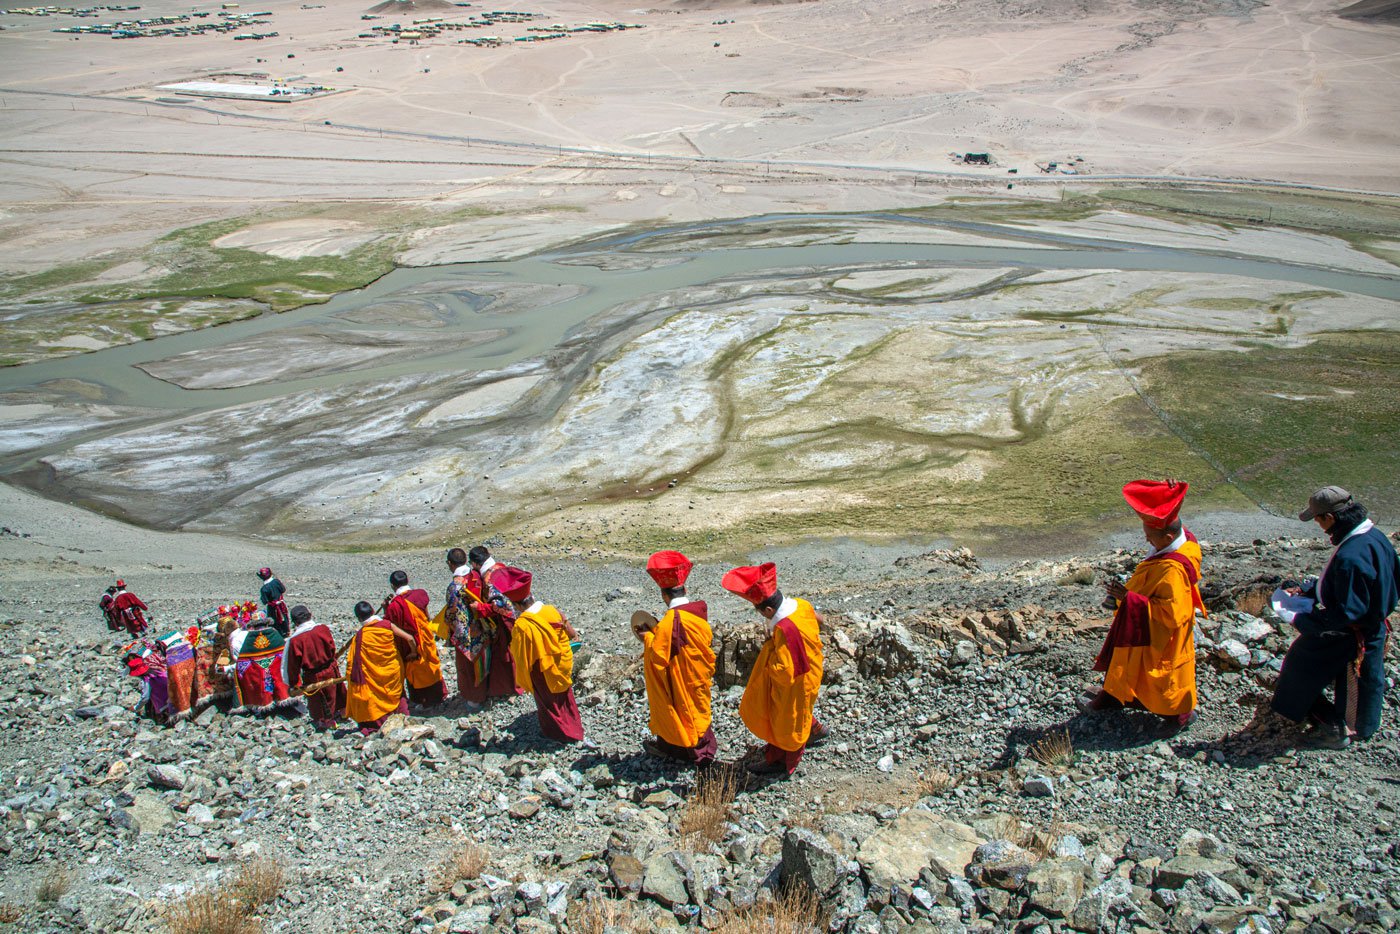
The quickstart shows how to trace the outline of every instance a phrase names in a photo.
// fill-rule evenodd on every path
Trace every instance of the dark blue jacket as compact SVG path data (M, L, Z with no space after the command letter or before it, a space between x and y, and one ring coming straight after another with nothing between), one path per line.
M1400 559L1386 535L1375 527L1343 542L1323 577L1321 594L1308 592L1321 604L1311 612L1297 615L1294 624L1301 633L1316 635L1359 627L1363 635L1373 634L1381 622L1392 613L1400 600L1396 582L1400 577Z
M277 577L270 577L262 586L260 592L260 597L261 601L264 606L269 606L284 595L286 591L285 587Z

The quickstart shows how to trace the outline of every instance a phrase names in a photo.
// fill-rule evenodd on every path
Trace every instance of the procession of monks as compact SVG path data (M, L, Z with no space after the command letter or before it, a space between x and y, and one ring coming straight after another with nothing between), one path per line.
M354 609L361 626L347 647L344 712L366 733L376 731L393 713L408 713L408 701L430 708L447 699L435 640L442 637L455 651L458 693L469 709L478 710L495 699L529 693L534 698L541 735L560 743L588 742L573 690L573 652L580 642L578 633L561 610L534 597L532 573L496 562L484 547L467 553L455 548L446 557L452 575L443 609L430 620L427 592L410 588L406 573L396 570L389 580L394 592L379 611L363 600ZM822 677L821 618L808 602L786 597L778 590L775 564L735 568L722 577L721 586L749 601L767 624L768 634L740 706L741 720L765 745L747 766L757 774L789 775L796 769L806 748L827 734L812 715ZM659 619L641 611L633 615L632 630L643 645L643 662L653 738L643 745L649 754L706 767L716 759L717 743L711 722L711 695L715 664L707 604L688 598L685 584L694 564L676 550L652 554L646 569L658 586L666 609ZM311 713L318 725L328 726L328 705L321 701ZM296 631L287 646L288 657L299 661L301 651ZM294 689L315 683L293 676L289 683ZM330 673L324 667L307 678Z
M480 710L493 701L528 693L534 698L541 735L553 741L589 744L573 691L573 663L580 636L563 612L535 597L531 572L498 563L484 547L446 553L451 579L441 611L429 616L430 597L399 569L388 577L392 592L378 608L363 600L353 608L360 627L338 654L331 632L299 604L286 613L293 628L283 644L279 636L256 639L262 670L244 662L242 649L256 623L234 631L229 643L241 696L268 690L251 709L268 709L291 692L302 692L316 727L328 730L344 715L367 734L379 729L390 715L441 705L448 697L437 644L441 638L455 653L457 692L469 710ZM1102 688L1079 699L1084 712L1134 708L1156 715L1166 736L1189 727L1197 717L1194 624L1206 611L1200 592L1202 547L1179 517L1189 484L1169 479L1130 481L1122 491L1151 549L1130 577L1106 582L1106 604L1115 614L1093 670L1103 673ZM1333 626L1320 599L1288 658L1273 707L1281 716L1300 721L1306 716L1364 740L1380 723L1376 676L1385 647L1370 634L1396 606L1396 553L1345 491L1330 486L1316 493L1301 518L1315 519L1334 538L1336 570L1310 585L1317 594L1353 591L1348 618ZM765 638L739 705L740 720L763 745L744 759L749 772L787 777L797 769L805 751L828 736L814 712L823 674L822 617L810 603L779 591L772 562L728 570L719 586L749 602L764 623ZM652 737L643 744L646 753L707 768L717 757L711 699L716 660L707 604L686 593L692 562L677 550L652 554L645 565L666 608L659 618L642 610L632 614L631 629L640 642ZM1364 560L1380 569L1374 588L1349 570ZM1320 694L1335 677L1337 703L1348 711L1345 724ZM285 590L279 582L263 593L265 605L280 601ZM264 655L282 645L281 662L273 672ZM337 659L347 656L343 677ZM266 567L259 578L275 581ZM1355 638L1354 657L1345 651Z

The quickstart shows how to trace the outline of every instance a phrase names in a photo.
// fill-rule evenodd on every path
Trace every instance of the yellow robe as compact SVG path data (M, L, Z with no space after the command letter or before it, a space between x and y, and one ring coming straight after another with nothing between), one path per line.
M364 626L352 638L352 644L347 651L349 674L347 681L347 715L357 722L368 723L396 710L402 697L404 680L403 664L393 632L386 623L371 623ZM359 672L363 673L364 684L353 683Z
M793 656L782 627L775 625L761 649L740 704L740 717L753 734L768 743L789 752L804 748L810 733L813 710L822 678L823 656L818 621L814 609L808 601L796 600L797 608L788 618L796 628L806 652L809 668L805 674L796 675Z
M441 665L435 638L435 625L418 606L407 600L401 601L416 624L416 633L418 658L406 664L406 679L411 686L416 689L428 688L442 680Z
M537 665L547 687L551 692L562 693L572 686L573 656L568 633L562 626L563 617L554 606L543 605L538 611L526 611L517 618L512 632L511 647L517 686L523 691L533 693L531 674Z
M1152 713L1167 716L1187 714L1196 706L1194 620L1197 608L1204 614L1204 606L1197 587L1192 584L1185 569L1175 560L1148 560L1139 564L1126 586L1128 590L1146 597L1148 602L1150 646L1114 648L1104 680L1104 690L1126 705L1135 700ZM1199 544L1189 540L1177 551L1195 566L1198 578L1202 555Z
M711 688L715 666L715 656L711 648L712 630L705 618L684 608L668 609L652 631L644 634L643 666L650 712L650 730L661 739L677 747L694 748L711 725ZM676 625L683 628L686 644L673 653L673 637Z

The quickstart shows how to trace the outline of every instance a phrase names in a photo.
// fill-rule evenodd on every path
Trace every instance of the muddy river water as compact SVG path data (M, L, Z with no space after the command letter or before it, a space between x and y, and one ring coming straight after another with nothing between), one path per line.
M1038 234L990 225L960 225L1026 244L1001 246L892 243L854 243L685 250L684 237L693 232L742 234L746 226L785 219L769 217L684 228L673 227L585 243L518 260L397 269L365 288L337 296L328 303L60 359L0 370L0 391L23 389L57 379L78 379L107 388L108 402L177 411L196 411L262 400L301 390L380 380L428 371L468 373L503 367L554 348L576 326L609 309L654 295L707 286L732 277L841 274L868 266L1085 270L1160 271L1243 277L1400 300L1400 278L1176 248ZM148 374L140 365L295 328L365 330L347 315L403 303L431 303L439 319L434 326L458 333L496 331L501 335L465 348L398 355L366 367L234 388L186 389ZM482 303L481 289L509 285L573 287L572 297L532 307L501 307L503 302ZM611 262L624 255L634 262Z

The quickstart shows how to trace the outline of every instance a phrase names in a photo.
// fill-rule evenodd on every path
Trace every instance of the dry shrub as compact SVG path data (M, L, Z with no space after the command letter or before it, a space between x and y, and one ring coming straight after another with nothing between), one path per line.
M7 903L0 903L0 924L13 924L19 921L23 915L23 910L16 905Z
M1056 580L1058 586L1067 586L1074 584L1085 586L1093 584L1095 579L1095 570L1091 567L1082 566L1077 568L1073 568Z
M433 892L448 892L457 882L478 878L489 864L490 856L489 851L473 842L464 841L439 865L433 885Z
M40 882L36 890L36 900L42 904L49 904L57 902L68 892L72 884L72 877L64 867L54 866L44 877Z
M715 934L805 934L825 928L817 899L809 893L794 888L785 890L778 898L755 903L747 908L739 909L727 913L714 930Z
M1264 588L1247 590L1235 599L1235 609L1240 612L1255 616L1262 616L1265 608L1269 606L1272 591Z
M249 915L237 897L226 889L220 888L209 890L199 890L188 895L169 909L165 915L165 920L171 934L262 934L262 925L260 921Z
M641 927L634 917L632 904L625 901L618 901L599 897L575 901L569 913L569 931L573 934L603 934L610 930L634 931Z
M740 787L737 770L730 766L717 764L704 772L686 803L680 819L680 832L682 839L692 846L702 846L708 843L717 843L723 840L730 815L730 808Z
M920 791L923 796L933 796L941 794L947 791L955 785L955 780L951 774L930 764L919 776L918 783Z
M229 895L247 910L254 911L274 901L282 891L284 884L284 874L281 865L273 860L260 860L241 864L235 876L226 886Z
M242 863L231 878L227 878L219 887L192 892L166 912L165 919L172 934L260 934L264 927L254 912L277 899L285 882L282 866L273 859Z
M1029 753L1031 758L1046 768L1059 769L1067 768L1073 764L1075 756L1073 745L1067 729L1049 732L1030 746Z

